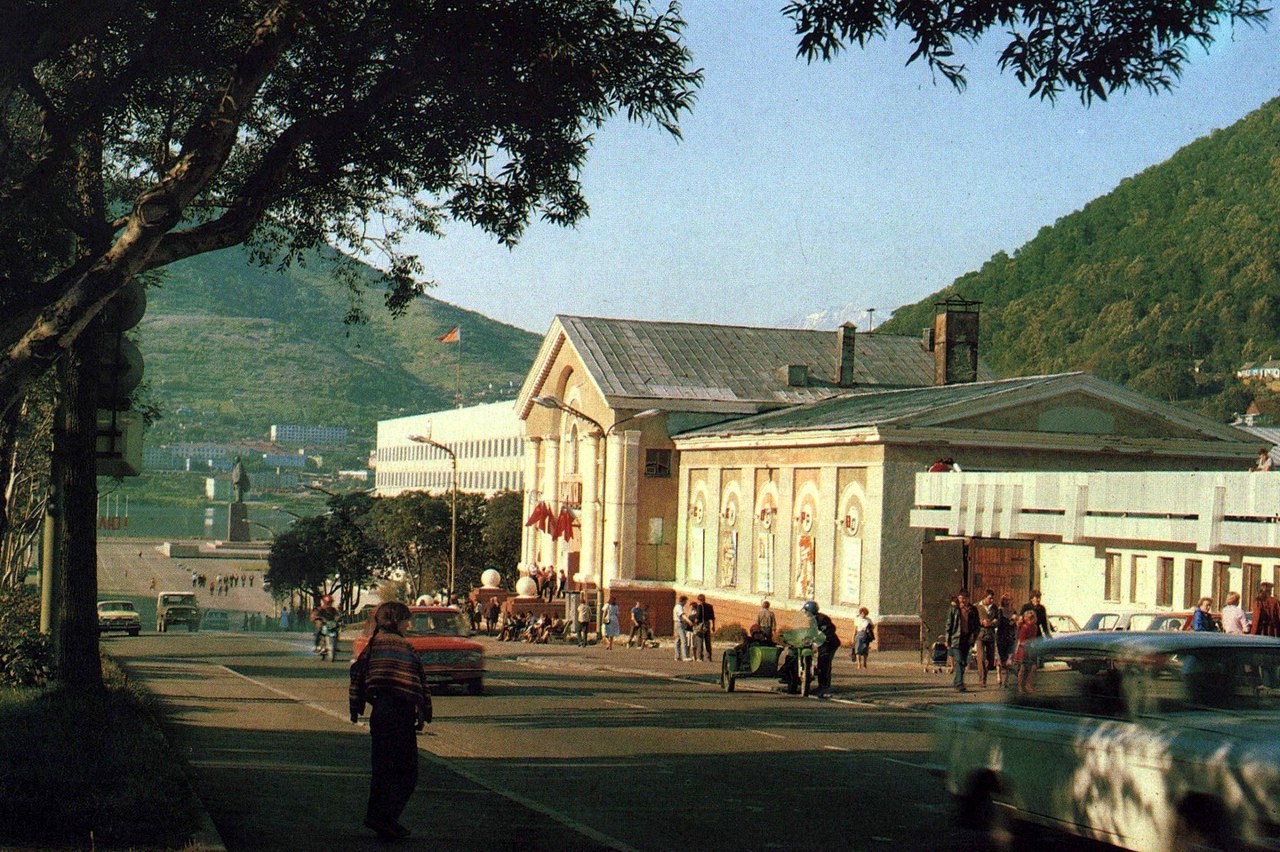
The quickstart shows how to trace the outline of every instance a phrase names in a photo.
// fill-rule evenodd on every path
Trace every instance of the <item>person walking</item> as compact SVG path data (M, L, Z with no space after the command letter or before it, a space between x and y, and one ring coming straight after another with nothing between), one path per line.
M1200 632L1217 632L1218 629L1212 618L1211 611L1212 600L1208 597L1202 597L1197 608L1194 612L1192 630Z
M1014 656L1014 660L1018 667L1017 684L1017 693L1026 694L1034 692L1033 681L1036 667L1025 650L1026 643L1036 639L1039 635L1039 628L1033 611L1027 610L1022 612L1017 635L1017 644Z
M1012 658L1017 639L1017 619L1013 611L1012 600L1009 595L1003 595L1000 600L998 611L998 619L996 629L996 645L998 670L997 679L998 684L1002 686L1009 685L1008 673L1012 662Z
M702 609L697 599L689 600L686 616L688 624L689 640L693 659L700 661L704 660L703 645L700 632L702 622L701 613Z
M610 597L604 611L604 623L603 627L607 650L612 650L614 641L620 634L620 617L616 597Z
M853 659L858 669L867 669L870 644L875 639L874 624L870 618L868 608L864 606L859 608L858 615L855 619L855 638L853 652Z
M970 604L967 593L961 590L956 597L956 606L949 611L946 630L946 640L953 667L953 686L958 693L968 691L964 683L964 674L972 648L973 642L977 639L980 627L977 610Z
M761 633L769 642L773 642L774 634L776 630L776 617L771 609L770 602L768 599L762 601L761 608L758 613L755 622L761 629Z
M1223 632L1230 634L1243 634L1248 632L1248 626L1243 609L1239 606L1240 596L1238 592L1230 592L1227 596L1225 605L1221 613Z
M630 611L633 626L626 646L630 647L634 646L640 649L644 649L647 641L647 614L641 602L637 600Z
M373 632L366 647L351 667L349 694L350 721L354 724L364 712L366 704L372 705L369 724L371 736L371 772L370 789L364 825L383 838L404 838L411 832L398 821L418 782L419 758L415 733L432 720L431 696L420 659L404 635L411 621L409 608L398 601L386 601L375 610Z
M576 612L577 622L577 632L578 644L583 648L587 647L589 640L589 630L592 619L592 607L585 597L580 599Z
M1280 636L1280 602L1272 595L1273 587L1272 582L1262 582L1259 587L1253 610L1253 617L1250 633L1255 635L1272 636Z
M977 650L980 684L984 689L987 685L988 673L997 665L996 640L996 633L999 617L999 608L995 602L995 594L993 590L987 589L978 607L980 629Z
M696 643L700 637L703 644L704 656L706 660L713 660L712 637L716 628L716 622L714 606L706 601L705 595L699 594L697 598L700 611L700 619L698 632L694 639Z
M1048 621L1046 608L1042 604L1042 596L1040 590L1032 590L1028 602L1021 607L1020 615L1028 611L1034 611L1040 638L1049 638L1053 635Z
M690 659L688 649L688 624L685 615L685 607L688 600L687 596L681 595L673 607L672 613L674 636L674 660L679 661L686 661Z

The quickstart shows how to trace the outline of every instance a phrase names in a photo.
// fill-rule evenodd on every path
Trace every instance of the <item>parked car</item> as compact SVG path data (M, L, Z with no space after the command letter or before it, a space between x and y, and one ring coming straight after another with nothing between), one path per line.
M1085 623L1083 631L1167 631L1182 630L1183 626L1192 615L1188 612L1112 611L1094 613Z
M1070 633L1079 631L1081 628L1078 622L1070 615L1063 614L1055 615L1047 615L1049 625L1053 634Z
M158 594L156 610L157 632L167 632L174 624L185 624L189 633L199 629L200 621L200 612L195 593L176 591L163 591Z
M411 606L411 628L406 637L417 652L429 682L433 685L459 684L465 686L469 694L478 695L483 692L484 658L483 646L470 637L469 623L465 615L455 607L435 606ZM354 640L352 650L353 660L361 654L368 642L367 636L361 635Z
M1280 642L1278 638L1170 631L1083 632L1027 644L1030 665L1037 666L1032 693L1012 696L1004 705L957 704L944 710L935 721L934 759L962 824L1005 831L1010 818L1022 819L1129 849L1276 848L1280 843L1280 688Z
M224 610L207 610L200 619L200 627L207 630L220 630L225 631L231 629L230 622L230 618L228 612Z
M100 635L114 630L126 632L130 636L139 636L141 629L141 620L140 615L130 601L113 600L97 602L97 611L98 631Z

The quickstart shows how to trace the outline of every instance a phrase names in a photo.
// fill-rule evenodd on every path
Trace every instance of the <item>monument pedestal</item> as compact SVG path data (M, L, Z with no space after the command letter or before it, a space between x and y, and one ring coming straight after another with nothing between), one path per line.
M250 528L247 515L247 505L239 501L229 503L227 542L251 542Z

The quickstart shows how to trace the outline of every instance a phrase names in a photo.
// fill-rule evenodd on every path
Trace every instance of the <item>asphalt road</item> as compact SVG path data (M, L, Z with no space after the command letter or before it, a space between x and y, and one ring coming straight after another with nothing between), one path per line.
M473 697L448 689L435 699L436 721L420 740L424 776L404 821L416 834L405 845L435 848L787 850L972 848L972 841L949 831L940 783L928 773L928 719L920 713L849 705L753 691L719 692L710 665L665 677L643 674L644 656L635 652L587 657L491 643L485 696ZM103 645L159 699L168 736L189 763L194 783L228 849L385 848L359 826L367 784L368 732L346 721L346 661L323 663L308 652L308 636L266 637L202 632L107 638Z

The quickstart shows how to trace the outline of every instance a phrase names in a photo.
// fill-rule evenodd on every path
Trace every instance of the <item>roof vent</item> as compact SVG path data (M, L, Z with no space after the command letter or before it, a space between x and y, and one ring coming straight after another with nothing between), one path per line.
M782 380L790 387L804 387L808 386L809 369L807 365L786 365L778 369L778 376Z

